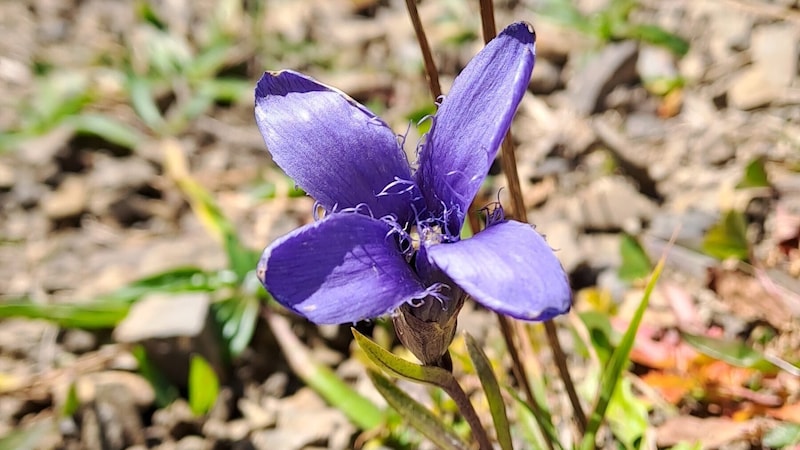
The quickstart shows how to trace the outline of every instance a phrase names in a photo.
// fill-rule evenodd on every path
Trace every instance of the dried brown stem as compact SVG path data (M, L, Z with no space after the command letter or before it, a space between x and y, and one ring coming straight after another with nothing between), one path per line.
M561 346L555 325L551 320L544 323L547 337L560 375L563 382L575 414L579 431L581 435L585 432L587 421L566 363L566 357ZM511 133L509 130L502 144L501 165L506 177L513 210L508 216L522 222L527 222L526 210L523 199ZM480 0L480 8L483 27L484 39L487 43L496 36L496 31L492 0ZM515 366L514 373L522 387L530 391L524 366L515 359ZM517 353L516 348L512 349L514 345L513 339L506 338L506 342L513 359L513 354ZM534 405L532 393L526 392L529 402ZM501 324L507 319L501 316L500 320Z
M434 100L437 101L442 94L438 76L438 73L425 32L418 13L415 0L406 0L407 7L415 32L423 57L429 89Z

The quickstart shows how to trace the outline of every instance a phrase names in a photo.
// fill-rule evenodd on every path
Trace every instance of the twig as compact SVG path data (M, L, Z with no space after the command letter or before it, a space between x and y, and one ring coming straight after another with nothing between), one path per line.
M429 89L434 100L437 101L442 94L438 76L438 73L424 29L420 19L415 0L406 0L407 7L416 35L423 57Z
M547 320L544 324L549 344L552 350L554 359L573 408L580 434L585 432L587 421L566 363L566 357L561 346L554 323ZM509 130L502 144L501 165L506 176L513 209L509 216L519 221L527 223L525 207L522 195L514 148L512 142L511 132ZM480 8L485 42L488 42L496 36L496 31L492 4L492 0L480 0ZM515 361L514 365L519 367L513 373L521 372L518 381L522 387L528 385L524 367ZM516 353L516 349L512 350L513 340L506 339L511 353ZM507 319L501 318L501 324Z

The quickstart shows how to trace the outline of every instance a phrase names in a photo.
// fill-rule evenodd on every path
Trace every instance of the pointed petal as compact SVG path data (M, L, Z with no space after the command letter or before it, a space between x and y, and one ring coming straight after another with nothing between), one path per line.
M389 235L392 228L388 223L358 213L334 213L321 220L298 229L276 241L265 250L258 266L258 275L264 286L280 304L318 324L335 324L353 322L383 315L395 309L407 300L423 296L424 289L399 250L396 235Z
M475 300L491 310L523 320L546 320L568 311L571 305L571 290L565 273L554 253L541 236L529 225L514 221L507 221L492 226L468 239L454 243L436 244L428 247L428 258Z
M366 204L377 218L393 212L402 220L410 217L408 192L401 194L379 195L396 177L403 180L411 180L409 165L394 133L384 122L354 100L342 93L301 74L290 71L266 72L257 85L255 93L255 117L267 147L276 163L303 189L313 197L327 210L355 207L360 204Z
M474 57L457 78L438 110L426 143L422 149L416 179L429 209L435 217L445 217L448 232L457 235L468 207L485 177L502 141L510 126L512 118L528 85L535 60L535 35L531 26L523 21L509 26Z

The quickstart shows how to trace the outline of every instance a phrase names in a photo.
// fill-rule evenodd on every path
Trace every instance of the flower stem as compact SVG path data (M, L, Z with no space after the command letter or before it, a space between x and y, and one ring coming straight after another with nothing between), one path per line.
M548 341L553 353L560 376L564 384L576 418L579 431L581 435L585 432L587 421L566 363L566 357L561 346L554 323L547 320L544 324ZM527 223L526 211L523 199L511 133L509 130L502 144L501 165L506 177L513 208L509 216L519 221ZM484 39L487 43L496 36L496 29L494 17L492 0L480 0L480 9ZM524 367L517 358L514 362L515 367L514 374L521 386L527 387L526 396L530 402L532 398ZM512 356L517 353L510 335L511 331L509 326L508 335L506 342ZM508 318L500 317L501 327ZM532 407L535 402L531 402Z
M492 450L493 447L487 433L467 395L457 381L453 375L448 372L448 376L445 383L439 385L453 400L456 404L462 416L470 426L473 438L479 445L479 450Z
M406 0L407 7L423 57L429 89L434 100L437 101L442 94L438 76L438 73L424 29L416 6L416 0Z

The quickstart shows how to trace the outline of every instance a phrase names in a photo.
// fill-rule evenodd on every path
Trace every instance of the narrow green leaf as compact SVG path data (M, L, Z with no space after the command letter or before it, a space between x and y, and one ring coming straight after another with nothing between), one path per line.
M192 178L188 170L188 166L180 143L173 139L165 139L162 144L165 155L165 165L168 174L176 183L189 202L194 213L212 236L220 240L224 246L228 257L229 267L236 275L237 281L242 282L248 273L254 269L260 255L244 246L239 238L235 226L224 214L211 194Z
M580 450L590 450L595 448L597 431L602 423L612 396L619 383L622 372L629 360L629 356L633 346L638 328L649 303L650 298L663 269L665 262L665 256L662 256L655 268L646 287L641 303L637 308L625 333L619 345L614 352L602 375L598 400L590 416L586 431L580 445Z
M235 357L241 354L246 348L252 338L254 332L259 310L259 300L253 296L243 296L241 297L236 297L212 304L212 312L221 329L221 334L227 345L228 351L231 356Z
M95 302L83 304L73 303L60 303L48 304L34 303L24 299L0 303L0 318L17 317L46 320L66 328L82 328L86 329L113 328L126 316L130 305L125 303L102 300Z
M783 423L769 430L763 437L762 444L768 448L788 448L794 445L800 444L800 424L788 423Z
M69 384L69 385L65 399L63 405L61 405L60 412L62 417L70 417L75 414L78 410L80 406L80 402L78 398L77 393L76 384L73 382Z
M379 393L386 399L387 403L399 413L406 421L440 448L446 450L457 450L466 449L470 446L464 442L434 414L396 386L388 379L374 370L368 369L367 373Z
M741 342L718 339L714 338L686 333L681 333L683 339L696 350L708 356L725 362L734 366L755 369L765 373L776 373L779 369L767 359L759 352Z
M771 187L765 167L765 159L763 156L759 156L748 163L742 178L736 187L739 188Z
M385 417L383 411L368 399L360 394L344 382L330 369L313 361L310 356L308 350L292 331L287 320L279 315L267 312L264 316L277 340L288 363L296 375L330 404L340 410L358 427L365 430L371 430L381 425Z
M465 333L466 346L469 354L482 385L488 402L495 427L498 442L503 450L513 450L509 422L506 414L505 403L500 388L499 384L492 369L491 364L486 355L478 345L474 338L469 334Z
M193 413L197 416L205 415L209 412L216 402L219 392L219 381L217 375L209 363L201 355L193 355L190 362L188 386L189 405Z
M129 79L128 86L129 94L134 111L137 113L147 127L154 131L158 132L164 127L164 119L153 97L150 84L146 79L134 76Z
M749 256L749 244L747 240L746 231L747 224L744 216L741 212L730 210L723 216L719 222L714 225L707 231L702 245L703 251L709 255L718 259L725 259L732 258L740 260L747 260Z
M74 128L77 133L86 134L97 136L113 144L129 149L133 149L145 139L143 135L133 128L107 116L96 114L83 113L66 119L66 123Z
M618 270L618 274L621 279L629 282L646 277L651 272L652 268L649 257L644 249L634 237L627 234L622 234L620 242L621 265Z
M384 349L374 342L359 332L354 328L350 328L353 334L357 343L369 359L380 368L394 375L408 380L432 384L439 386L450 385L449 379L453 376L443 369L432 366L424 366L410 362L399 357Z
M689 42L679 36L669 32L656 25L645 24L643 25L631 25L626 36L632 38L655 45L663 47L667 49L677 56L685 56L688 52L690 48Z
M137 300L148 293L157 292L173 293L198 291L209 292L215 291L224 285L218 273L208 272L195 267L179 267L146 277L131 283L103 297L105 299L129 303Z

